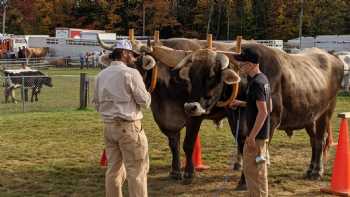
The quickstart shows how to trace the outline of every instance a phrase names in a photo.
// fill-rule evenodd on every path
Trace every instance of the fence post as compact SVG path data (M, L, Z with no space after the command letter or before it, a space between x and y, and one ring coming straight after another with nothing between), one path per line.
M24 84L25 86L24 80L24 76L22 76L22 85L21 89L22 103L22 112L24 112L25 108L24 109L25 103L25 88Z
M86 73L80 73L80 105L79 109L85 109L87 106L87 89L88 83L86 82L87 80Z

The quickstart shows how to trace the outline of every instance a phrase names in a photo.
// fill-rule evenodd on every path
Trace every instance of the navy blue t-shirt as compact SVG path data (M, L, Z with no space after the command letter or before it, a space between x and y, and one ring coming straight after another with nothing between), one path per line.
M254 126L255 121L258 113L258 109L256 103L256 101L266 101L268 112L270 112L270 94L271 96L269 82L265 74L261 73L258 74L256 74L253 78L248 77L248 85L246 93L247 99L247 106L246 110L247 114L247 124L249 131L248 135L249 134ZM270 113L269 113L261 129L258 133L256 137L258 139L268 139L269 137L270 123Z

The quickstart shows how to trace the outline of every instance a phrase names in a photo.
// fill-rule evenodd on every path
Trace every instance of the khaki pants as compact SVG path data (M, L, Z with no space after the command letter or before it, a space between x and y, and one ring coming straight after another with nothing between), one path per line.
M105 135L106 152L108 161L108 165L106 173L105 183L106 189L106 197L122 197L122 185L127 177L129 197L147 197L147 175L149 167L148 144L146 136L141 126L141 121L136 121L132 122L128 121L119 120L111 123L105 123L105 127L104 131Z
M247 145L247 144L244 145L243 154L243 168L245 176L245 178L248 190L248 196L251 197L267 197L268 195L268 189L267 166L268 157L267 144L267 140L262 140L256 139L256 143L257 149L252 148L248 146ZM258 153L259 152L267 159L266 162L264 162L257 164L255 160Z

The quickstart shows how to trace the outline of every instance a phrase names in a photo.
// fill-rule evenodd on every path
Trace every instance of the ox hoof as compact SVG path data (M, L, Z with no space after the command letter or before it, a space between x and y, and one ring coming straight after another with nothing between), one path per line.
M311 174L309 179L312 180L321 180L322 178L322 174L321 174L318 172L315 172L311 173Z
M305 179L312 180L321 180L322 178L322 174L321 174L318 172L307 171L307 172L304 177Z
M183 182L184 185L187 185L192 183L194 178L194 174L192 173L193 174L188 173L184 173Z
M238 184L234 190L235 191L246 191L247 189L247 185L245 184L240 184L242 183Z
M234 163L233 170L234 171L240 171L242 167L243 166L239 163Z
M171 171L169 175L170 178L174 180L182 180L182 175L180 171Z

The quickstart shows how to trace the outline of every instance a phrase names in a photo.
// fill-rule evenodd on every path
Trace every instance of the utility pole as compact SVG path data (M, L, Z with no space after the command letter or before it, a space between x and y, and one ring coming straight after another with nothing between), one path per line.
M301 9L300 14L299 29L299 49L301 49L302 37L302 30L303 20L304 4L304 0L301 0Z
M208 0L208 6L210 6L208 17L207 30L207 36L210 32L210 28L211 22L212 13L214 8L212 7L214 7L213 3L214 5L213 1Z
M143 3L142 7L143 11L142 10L143 14L142 12L143 27L143 34L141 35L145 36L145 1L143 1Z
M6 16L6 12L8 0L1 0L0 2L1 4L2 9L3 7L3 11L2 26L2 32L3 36L5 34L5 30Z

